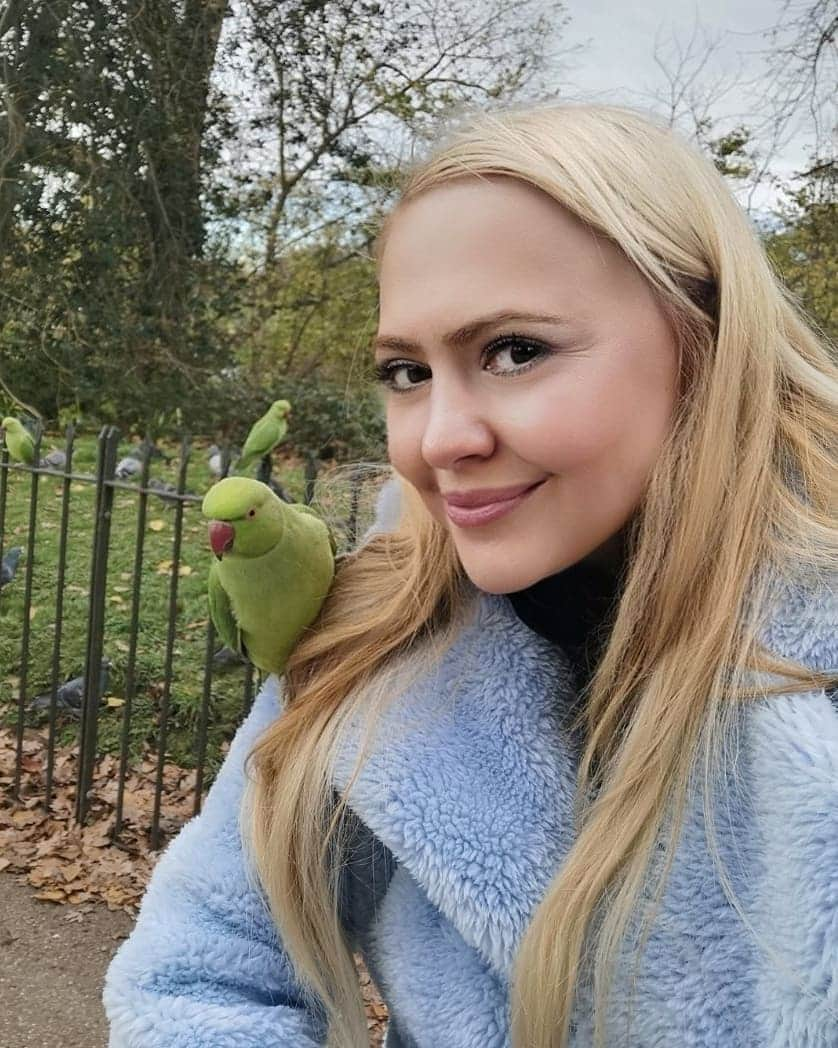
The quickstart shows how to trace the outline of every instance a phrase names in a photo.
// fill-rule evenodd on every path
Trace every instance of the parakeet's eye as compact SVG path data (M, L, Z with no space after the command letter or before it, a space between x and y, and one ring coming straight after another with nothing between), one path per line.
M252 518L256 515L256 511L255 509L251 509L248 513L248 517Z

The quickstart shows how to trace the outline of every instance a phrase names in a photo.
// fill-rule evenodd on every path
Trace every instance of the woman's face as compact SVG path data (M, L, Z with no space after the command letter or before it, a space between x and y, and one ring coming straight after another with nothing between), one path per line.
M638 505L671 422L678 386L678 357L673 334L646 281L616 247L591 232L545 193L509 177L465 178L435 188L399 207L390 224L381 257L379 333L375 347L376 364L385 380L389 453L392 466L417 489L430 513L449 529L466 573L479 588L492 593L514 592L590 556L604 556ZM525 495L482 511L453 507L457 495L500 498L492 489L535 487Z

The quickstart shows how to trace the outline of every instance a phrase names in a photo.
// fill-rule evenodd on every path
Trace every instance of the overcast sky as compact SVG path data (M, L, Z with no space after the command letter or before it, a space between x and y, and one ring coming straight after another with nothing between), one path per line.
M650 95L656 90L666 90L666 78L654 60L656 38L671 67L676 65L676 48L686 49L698 26L695 52L698 56L707 50L700 44L709 38L722 41L699 79L704 84L715 82L730 86L738 76L741 85L727 92L723 100L711 108L730 124L738 118L757 122L764 113L755 112L766 93L769 67L763 53L771 44L763 33L780 20L783 0L728 0L646 0L619 4L611 0L566 0L570 23L561 38L569 45L582 45L582 50L566 59L560 82L572 85L569 93L638 105L655 106ZM806 165L812 138L811 124L804 120L771 167L785 175ZM769 203L772 195L765 190L755 202L758 206Z

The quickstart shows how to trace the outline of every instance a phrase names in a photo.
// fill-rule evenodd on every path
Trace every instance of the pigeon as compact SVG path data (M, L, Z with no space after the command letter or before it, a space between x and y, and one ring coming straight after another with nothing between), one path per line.
M85 686L85 679L82 675L66 681L57 688L56 697L56 709L64 711L76 717L80 717ZM27 710L31 712L48 712L51 704L51 692L46 692L35 697L27 706ZM106 692L108 687L110 662L106 657L102 659L99 681L99 700Z
M22 547L11 547L3 557L0 567L0 588L11 582L15 576L22 551Z
M142 470L142 462L140 458L136 457L142 453L138 450L136 450L120 460L116 467L115 476L120 479L126 479L140 474Z
M238 653L226 645L215 652L212 658L213 663L218 666L224 668L232 666L245 664L246 660Z
M230 464L241 455L241 449L237 447L230 447L225 463L224 453L218 445L213 444L207 449L208 463L210 471L214 478L221 479L229 472Z
M149 458L153 459L156 458L162 458L167 463L172 461L173 456L167 454L154 443L152 443L147 445L149 449ZM141 457L141 450L137 452Z
M220 448L213 443L208 449L207 453L208 457L208 463L211 474L216 478L221 478L223 469L222 464L222 456Z
M58 449L52 449L46 456L41 459L39 464L40 468L49 468L57 470L64 470L66 467L66 453Z
M148 490L157 492L164 503L171 508L175 507L180 499L177 491L177 487L169 482L161 480L157 478L151 478L148 482Z

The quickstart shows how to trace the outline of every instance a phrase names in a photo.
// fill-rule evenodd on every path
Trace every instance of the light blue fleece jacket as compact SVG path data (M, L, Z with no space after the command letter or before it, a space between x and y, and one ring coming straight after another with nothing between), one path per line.
M382 738L348 796L358 821L357 876L346 879L345 919L391 1010L388 1048L499 1048L509 1045L508 982L515 951L535 907L569 847L579 745L564 725L573 694L568 664L561 651L521 623L507 597L475 593L474 617L447 653L393 702ZM836 1048L838 1044L838 713L834 694L820 692L771 697L744 709L734 771L717 785L716 823L722 859L759 943L727 901L708 851L700 792L693 797L662 903L630 995L631 958L620 966L608 1016L608 1048ZM110 964L104 994L114 1048L313 1048L324 1043L322 1013L300 991L260 895L251 885L237 827L245 757L261 730L280 714L278 680L269 678L241 728L200 816L189 823L161 856L131 935ZM785 591L764 637L770 648L824 671L838 669L838 601L833 584ZM591 1045L590 985L583 973L574 1021L573 1046ZM353 754L349 745L335 769L335 786L344 786Z

